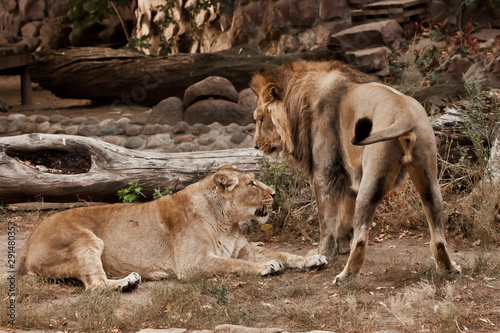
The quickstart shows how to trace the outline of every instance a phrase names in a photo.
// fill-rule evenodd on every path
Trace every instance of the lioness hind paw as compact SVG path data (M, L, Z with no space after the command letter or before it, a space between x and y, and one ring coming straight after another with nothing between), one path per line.
M135 290L141 281L141 278L139 274L135 272L133 272L126 277L127 282L123 285L119 285L117 288L118 291L125 292L129 292Z
M275 273L283 269L284 267L283 263L281 261L277 260L272 260L266 263L265 262L266 268L262 270L261 270L260 274L262 275L260 276L264 276Z
M326 257L326 256L321 255L317 254L315 255L314 255L306 257L305 269L306 268L314 268L321 267L329 263Z

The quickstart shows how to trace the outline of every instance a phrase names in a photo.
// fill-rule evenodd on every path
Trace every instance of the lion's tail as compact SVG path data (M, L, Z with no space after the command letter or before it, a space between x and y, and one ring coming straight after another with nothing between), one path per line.
M414 127L414 123L413 119L410 121L403 119L395 122L387 128L373 133L371 132L373 124L372 120L366 117L363 117L358 120L355 127L355 135L351 142L354 145L367 145L379 142L386 141L398 138L399 141L403 149L404 153L402 160L403 165L409 165L412 161L412 150L416 140L416 135L412 131Z

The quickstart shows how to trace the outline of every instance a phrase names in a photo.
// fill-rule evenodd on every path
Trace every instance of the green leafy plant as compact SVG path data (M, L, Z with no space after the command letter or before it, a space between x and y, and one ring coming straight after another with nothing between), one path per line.
M132 182L128 183L129 187L121 189L117 192L118 197L119 197L122 202L127 203L138 202L138 200L141 196L145 198L147 197L142 193L142 188L138 186L138 181L130 181Z
M165 187L162 193L161 188L155 189L154 190L153 195L153 199L155 200L165 196L168 195L172 194L172 190L170 189L171 188Z

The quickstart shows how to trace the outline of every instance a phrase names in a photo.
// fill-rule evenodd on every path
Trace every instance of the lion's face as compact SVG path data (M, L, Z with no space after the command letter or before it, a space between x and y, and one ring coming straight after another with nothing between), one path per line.
M281 98L281 91L277 85L268 83L268 79L263 75L258 74L254 76L251 84L251 88L257 96L256 108L253 115L256 122L256 129L253 142L255 147L266 154L270 154L276 152L280 152L283 148L281 138L273 121L273 115L281 113L277 112L283 108L283 102Z
M231 214L237 214L236 220L238 222L245 219L252 219L256 220L260 223L264 223L267 221L270 209L273 202L273 198L275 194L274 190L255 178L254 174L235 170L232 165L225 162L213 176L213 182L217 185L218 190L230 205Z
M253 141L254 147L260 150L266 154L277 153L281 151L282 149L281 139L274 125L270 116L270 113L267 107L268 105L258 102L257 108L254 112L254 118L256 121L256 129Z

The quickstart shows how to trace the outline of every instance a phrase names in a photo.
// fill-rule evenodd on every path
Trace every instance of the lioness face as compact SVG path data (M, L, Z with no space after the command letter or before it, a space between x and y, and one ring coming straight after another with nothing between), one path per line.
M231 204L237 211L239 221L246 219L252 219L264 224L267 221L275 192L273 189L256 179L252 173L243 172L232 169L225 168L218 171L214 176L214 181L218 186L220 191L225 198L231 202Z

